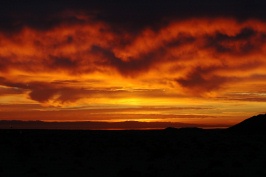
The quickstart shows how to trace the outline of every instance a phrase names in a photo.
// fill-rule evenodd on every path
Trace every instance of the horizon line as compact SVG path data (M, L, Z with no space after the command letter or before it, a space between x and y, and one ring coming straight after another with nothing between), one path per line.
M0 129L67 129L71 130L75 129L80 130L140 130L147 129L145 130L158 129L165 129L169 127L178 128L197 128L208 129L227 128L233 125L225 124L217 124L213 125L201 124L197 124L177 122L168 122L154 121L150 122L144 121L137 121L133 120L117 122L97 121L59 121L29 120L0 120Z

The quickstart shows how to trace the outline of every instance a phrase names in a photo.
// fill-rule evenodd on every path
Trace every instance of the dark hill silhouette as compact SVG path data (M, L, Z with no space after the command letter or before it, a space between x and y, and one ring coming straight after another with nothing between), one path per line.
M0 129L0 176L76 176L80 174L79 176L101 176L120 177L124 176L149 177L174 177L213 176L217 177L228 176L266 176L266 155L265 151L266 147L266 115L259 115L248 119L238 124L227 129L202 129L194 127L176 128L168 126L163 130L135 130L111 131L60 129L59 128L68 126L72 123L52 123L32 121L31 122L9 121L0 121L0 125L13 126L12 128ZM18 129L23 122L32 127L36 127L56 125L52 127L57 129ZM98 129L101 124L88 122L82 122L75 125L94 126ZM124 123L117 123L114 125L129 125L140 124L135 122L128 122ZM251 132L264 131L264 132L253 133Z
M172 127L168 127L163 130L169 132L174 132L178 131L178 128Z
M233 126L228 128L228 130L233 131L238 131L251 133L252 132L256 133L257 132L266 132L266 114L258 114L260 115L254 116L243 121Z

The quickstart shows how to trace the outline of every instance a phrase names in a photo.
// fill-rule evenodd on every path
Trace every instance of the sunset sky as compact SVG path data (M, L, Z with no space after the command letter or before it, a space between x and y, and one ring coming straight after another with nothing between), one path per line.
M213 126L230 125L237 123L249 117L266 111L266 1L234 1L188 0L171 2L165 1L111 1L96 0L88 1L77 0L55 1L50 0L42 1L13 1L0 1L0 120L32 120L55 121L105 121L109 122L132 121L159 122L179 122Z

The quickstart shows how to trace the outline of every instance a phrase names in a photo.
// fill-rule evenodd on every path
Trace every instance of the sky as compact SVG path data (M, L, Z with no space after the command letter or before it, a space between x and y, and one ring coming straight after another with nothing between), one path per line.
M55 121L95 121L112 122L129 121L152 122L177 122L211 126L215 127L232 125L256 114L265 113L266 99L266 2L261 0L218 1L204 0L165 1L161 0L149 1L132 0L126 1L82 0L32 1L34 0L20 1L11 0L0 2L0 120L32 120Z

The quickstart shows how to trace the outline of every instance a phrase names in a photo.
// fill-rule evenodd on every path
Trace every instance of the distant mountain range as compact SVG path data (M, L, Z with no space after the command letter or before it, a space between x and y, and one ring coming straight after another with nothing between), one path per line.
M55 122L35 121L31 121L9 120L3 120L1 121L0 122L0 129L44 129L77 130L124 130L145 129L163 129L166 127L195 127L200 126L200 125L175 122L143 122L135 121L113 122L97 122L89 121L67 122Z
M146 129L164 129L169 130L179 128L193 128L193 130L198 129L195 127L208 128L213 128L211 127L207 127L203 125L194 124L190 124L175 122L142 122L136 121L114 122L94 122L90 121L74 122L55 122L35 121L31 121L9 120L0 120L0 129L53 129L76 130L123 130ZM259 114L261 115L254 116L228 128L226 126L222 126L219 128L226 128L230 131L253 132L266 132L266 114Z

